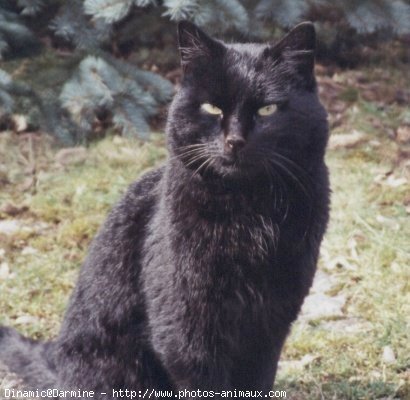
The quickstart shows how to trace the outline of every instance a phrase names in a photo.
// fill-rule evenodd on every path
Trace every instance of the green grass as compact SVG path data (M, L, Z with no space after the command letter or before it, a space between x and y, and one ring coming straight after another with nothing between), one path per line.
M62 166L54 160L54 153L58 151L45 141L32 144L25 143L10 134L5 133L0 135L0 153L4 158L10 183L3 188L0 195L0 210L10 203L16 206L26 205L28 210L15 217L10 217L3 212L1 216L11 219L18 219L26 229L11 235L0 234L0 248L5 250L4 260L0 260L7 264L10 272L8 277L0 281L0 323L18 327L20 331L38 338L50 337L56 334L80 265L89 243L110 208L133 179L165 157L164 138L158 134L152 142L143 144L119 138L108 138L90 147L87 151L87 158L85 163ZM28 169L25 160L31 157L31 161L36 167L36 179L32 187L25 191L18 190L22 183L26 180L24 171ZM19 317L28 315L37 318L28 324L18 325ZM35 249L35 254L27 254L27 247Z
M410 279L409 262L410 226L404 204L409 195L409 186L403 185L396 188L375 183L374 179L380 172L390 168L370 149L363 148L353 151L329 152L328 163L331 171L333 192L331 220L322 251L321 268L337 277L337 293L342 293L348 298L344 312L346 316L357 318L364 323L364 328L353 334L342 332L332 333L322 328L320 323L312 325L295 324L292 334L287 342L283 359L300 359L307 353L317 357L310 367L298 371L297 376L279 373L279 380L282 387L293 387L302 394L300 398L353 399L410 398ZM382 358L384 346L391 346L396 356L396 362L387 365ZM333 268L332 259L343 260ZM388 218L388 223L379 222L381 216ZM357 156L357 152L366 156Z
M345 317L361 321L360 329L352 333L342 329L330 331L321 320L311 323L295 323L281 359L288 361L299 361L307 354L312 356L312 361L296 368L279 368L278 389L286 389L291 399L410 399L410 277L409 268L410 230L409 217L410 189L408 182L395 186L392 181L408 177L405 163L400 161L398 145L370 123L377 114L373 104L358 100L356 111L347 112L344 125L337 130L346 132L354 128L363 130L374 139L355 148L330 151L327 156L333 190L331 221L323 246L320 267L336 278L337 284L332 290L332 295L343 294L348 299L343 310ZM72 288L89 243L108 211L128 185L144 171L163 161L166 154L163 137L157 134L150 143L133 142L126 139L109 137L87 148L87 157L84 162L61 166L55 160L56 149L45 139L38 140L19 138L9 133L1 133L0 138L0 178L10 180L0 191L0 218L20 221L27 229L11 235L0 234L0 263L8 264L9 274L0 279L0 323L16 327L23 333L36 338L51 338L57 333ZM400 111L393 108L381 115L387 126L395 126ZM5 210L5 204L28 207L20 214L11 217ZM383 350L387 345L394 351L396 361L389 363L382 359Z

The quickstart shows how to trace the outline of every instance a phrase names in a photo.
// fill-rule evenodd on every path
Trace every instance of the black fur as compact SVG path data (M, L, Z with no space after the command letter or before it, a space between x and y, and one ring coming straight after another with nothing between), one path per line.
M164 167L147 174L131 186L125 196L113 210L91 246L69 305L61 331L55 342L48 344L33 344L2 327L0 354L13 371L20 372L30 387L50 385L50 375L56 388L93 390L110 394L112 389L144 390L148 389L271 390L282 345L312 283L320 245L328 219L329 186L324 156L328 133L325 112L318 99L313 71L314 29L312 23L301 24L276 45L225 44L209 37L192 24L183 23L178 27L184 78L170 109L167 130L170 158ZM223 116L206 114L200 106L209 102L222 110ZM258 116L257 109L275 103L278 111L269 116ZM45 382L37 379L44 373Z

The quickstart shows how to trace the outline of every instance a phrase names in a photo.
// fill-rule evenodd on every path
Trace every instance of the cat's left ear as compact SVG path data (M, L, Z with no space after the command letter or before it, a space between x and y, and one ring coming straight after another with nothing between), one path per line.
M224 49L223 44L211 38L193 23L186 21L181 21L178 25L178 42L180 53L182 66L184 69L191 64L200 61L208 62L219 58L223 55Z
M272 56L277 60L285 60L295 65L298 71L304 75L313 75L314 59L316 43L316 37L314 25L310 22L304 22L299 24L277 43L265 50L265 54Z

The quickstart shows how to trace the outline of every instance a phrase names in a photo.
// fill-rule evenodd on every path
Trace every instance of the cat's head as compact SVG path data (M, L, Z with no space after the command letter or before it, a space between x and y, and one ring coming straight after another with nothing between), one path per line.
M178 26L179 43L183 73L181 86L170 108L167 130L171 155L178 158L184 166L199 175L233 180L252 179L258 176L275 173L285 176L296 166L309 169L315 162L322 162L327 139L326 114L318 99L314 74L315 31L313 24L307 22L297 26L276 44L228 44L210 37L192 23L182 22Z

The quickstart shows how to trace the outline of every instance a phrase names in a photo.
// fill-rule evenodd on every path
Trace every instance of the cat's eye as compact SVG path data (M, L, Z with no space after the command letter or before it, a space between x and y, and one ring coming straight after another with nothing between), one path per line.
M277 109L277 107L275 104L272 104L259 108L257 112L259 116L269 116L273 114Z
M209 103L204 103L201 105L201 109L207 113L213 115L222 115L222 110L219 108Z

